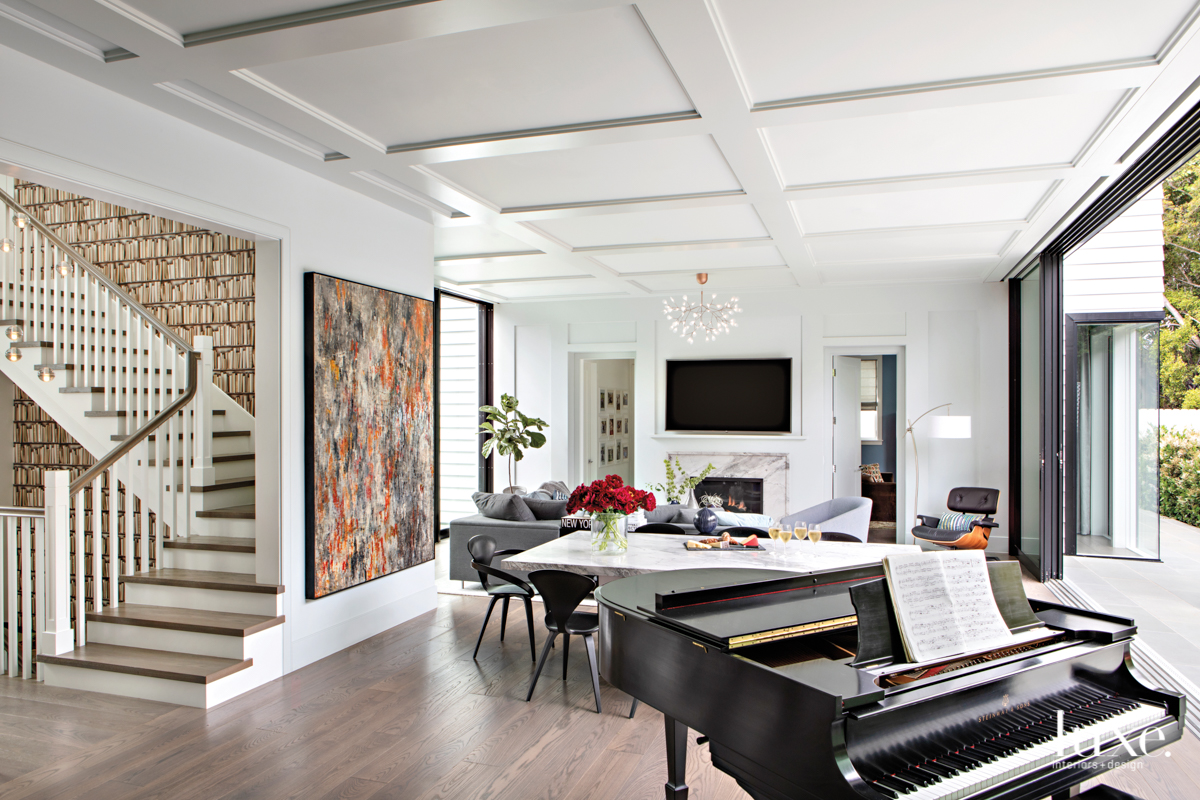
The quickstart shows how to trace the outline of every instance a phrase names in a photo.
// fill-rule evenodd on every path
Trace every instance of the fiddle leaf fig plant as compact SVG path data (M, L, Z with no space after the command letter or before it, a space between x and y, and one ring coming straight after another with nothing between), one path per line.
M539 449L546 443L546 436L540 432L548 427L548 423L539 418L528 416L518 410L518 399L507 394L502 394L500 407L484 405L478 410L486 415L487 421L481 424L480 428L490 434L483 443L481 451L484 459L494 453L509 459L508 470L510 488L513 483L513 462L523 460L525 448Z

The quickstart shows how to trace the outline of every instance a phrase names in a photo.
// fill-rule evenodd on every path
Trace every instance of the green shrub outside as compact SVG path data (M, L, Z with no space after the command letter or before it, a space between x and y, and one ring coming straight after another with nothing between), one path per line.
M1160 514L1194 526L1200 526L1200 432L1162 427L1160 431Z

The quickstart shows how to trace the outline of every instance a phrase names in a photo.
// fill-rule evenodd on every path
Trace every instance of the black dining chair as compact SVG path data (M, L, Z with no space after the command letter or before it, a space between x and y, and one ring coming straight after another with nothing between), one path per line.
M597 713L601 713L601 702L599 692L599 680L594 637L599 628L599 618L597 613L577 611L578 606L598 585L597 578L559 570L539 570L530 573L529 579L537 589L547 609L545 620L549 635L545 643L527 694L527 702L531 699L536 684L557 636L561 634L564 638L563 657L563 681L567 676L570 637L576 634L584 638L589 663Z
M493 609L498 600L502 601L501 629L500 640L504 640L506 622L510 599L514 597L521 599L525 607L532 660L536 659L536 649L531 600L535 593L530 585L517 576L491 566L494 557L518 554L524 551L513 549L497 550L495 540L487 535L476 535L468 541L467 546L472 559L472 567L479 574L483 587L491 599L477 641L473 655L476 658ZM502 582L489 586L489 577Z
M729 533L731 537L744 538L754 535L762 537L767 536L767 530L753 527L738 526L724 529L721 533Z
M651 523L638 527L633 531L637 533L646 533L669 534L684 535L686 532L682 527L668 523Z
M832 531L822 532L821 542L841 542L864 543L860 539L850 534Z

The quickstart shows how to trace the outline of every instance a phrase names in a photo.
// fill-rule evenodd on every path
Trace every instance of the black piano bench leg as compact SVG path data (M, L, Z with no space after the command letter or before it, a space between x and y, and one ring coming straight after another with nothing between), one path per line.
M670 716L664 716L667 756L667 765L668 779L665 785L665 800L688 800L688 788L686 784L687 727Z

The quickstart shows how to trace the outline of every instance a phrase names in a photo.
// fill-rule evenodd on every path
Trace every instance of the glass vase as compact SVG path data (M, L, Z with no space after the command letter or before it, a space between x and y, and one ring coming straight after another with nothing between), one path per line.
M591 548L593 553L616 554L622 554L628 549L628 540L626 536L626 515L614 512L593 513L591 525L592 533Z

